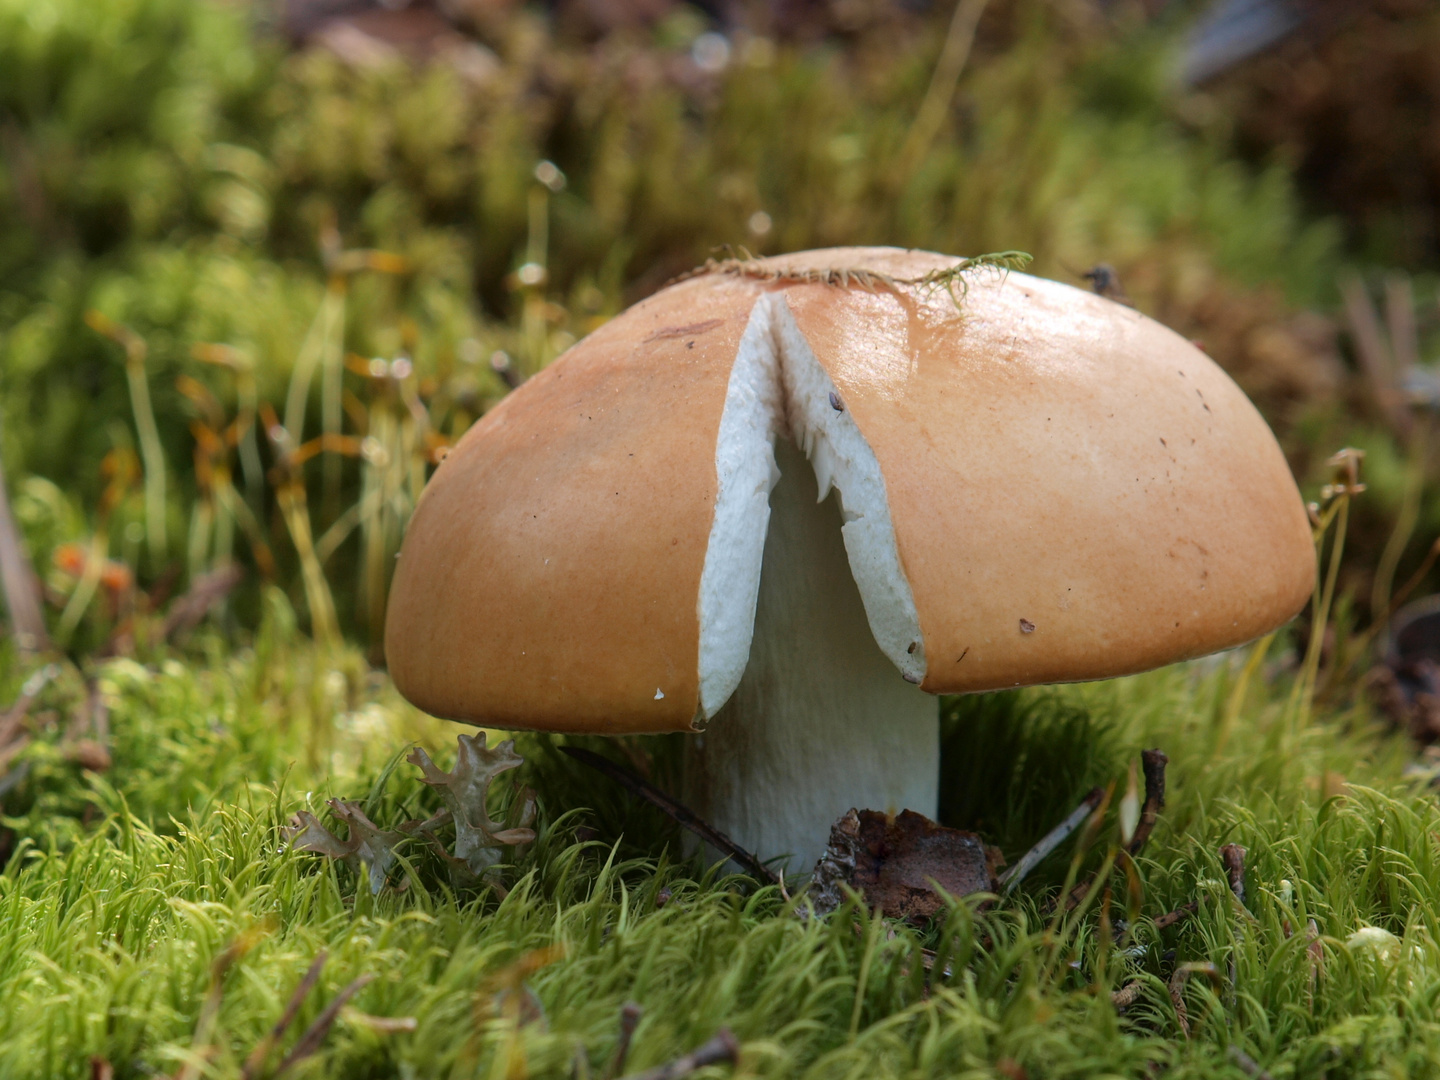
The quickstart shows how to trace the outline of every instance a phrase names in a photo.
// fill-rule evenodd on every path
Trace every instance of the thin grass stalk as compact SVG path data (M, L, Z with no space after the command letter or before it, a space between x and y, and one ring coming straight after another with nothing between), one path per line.
M325 294L298 353L287 392L283 426L297 445L303 441L304 418L311 385L316 369L322 358L337 304L337 298L344 288L343 277L333 273L328 280Z
M1430 425L1423 419L1414 429L1407 456L1405 484L1400 508L1395 523L1377 565L1370 598L1372 620L1383 620L1388 611L1396 572L1400 561L1418 525L1426 475Z
M187 567L191 581L197 580L206 573L211 539L215 515L211 499L208 494L197 500L192 510L187 547Z
M387 545L386 529L387 505L397 484L396 472L403 480L404 462L399 459L397 426L389 405L388 392L370 413L370 424L372 453L364 460L364 500L368 510L361 519L361 556L359 590L371 642L378 642L383 635L384 599Z
M214 508L215 520L215 536L213 569L219 569L227 566L233 561L235 522L231 499L219 497L221 491L234 491L229 466L223 463L216 465L213 477L211 503Z
M57 630L57 638L62 645L67 645L93 599L97 590L108 554L108 539L102 523L92 536L82 573L63 611Z
M375 513L381 502L381 493L377 490L366 490L360 499L345 510L326 530L315 543L316 556L323 566L363 521ZM371 487L362 476L362 488Z
M253 370L246 368L236 370L236 392L239 411L237 416L238 450L245 487L245 498L251 511L257 518L262 514L265 485L264 470L259 450L259 440L256 420L258 408L258 392Z
M143 461L147 533L147 541L153 561L162 565L168 554L165 515L167 480L165 459L151 402L144 360L145 351L142 343L137 349L127 348L126 370Z
M169 555L165 520L167 472L163 449L152 407L145 364L148 348L143 338L126 326L116 323L98 311L92 310L86 313L86 322L92 329L120 345L124 351L127 381L134 419L140 444L144 480L147 547L155 569L163 565Z
M348 278L336 275L332 289L336 297L329 327L322 344L321 369L321 387L322 435L338 437L341 431L344 347L344 324L348 293ZM322 520L333 521L339 514L340 487L343 461L338 455L328 455L322 467Z
M894 175L902 184L908 180L927 154L943 125L971 51L979 21L989 0L959 0L952 16L944 43L925 96L902 145Z
M232 485L227 484L219 489L217 497L226 504L227 511L233 521L238 524L245 534L258 569L263 577L273 578L275 571L273 556L257 518Z
M849 1037L853 1040L858 1035L863 1009L865 995L875 954L880 944L880 936L884 928L884 921L878 914L872 912L867 919L865 947L856 981L856 986L849 1027Z
M533 372L542 367L546 359L546 331L544 286L548 273L549 190L542 184L536 183L529 193L526 265L539 269L535 282L523 282L522 323L522 337L526 348L529 371Z
M1350 496L1342 492L1322 517L1320 527L1317 531L1317 546L1322 552L1325 538L1333 523L1335 531L1329 565L1322 585L1317 582L1317 591L1312 601L1312 619L1310 637L1304 659L1287 708L1293 720L1293 726L1298 732L1308 726L1329 613L1333 602L1347 530Z
M1235 685L1230 692L1216 731L1212 758L1219 756L1230 738L1242 710L1249 687L1275 640L1276 632L1272 631L1253 645Z
M298 479L292 479L277 489L277 500L291 538L301 562L303 584L311 616L311 632L318 642L329 651L339 647L340 637L332 594L315 552L304 486Z

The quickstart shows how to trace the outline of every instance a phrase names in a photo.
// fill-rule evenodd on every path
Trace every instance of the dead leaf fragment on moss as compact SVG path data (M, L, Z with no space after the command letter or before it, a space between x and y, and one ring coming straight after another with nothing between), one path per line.
M894 817L873 810L850 811L832 826L830 841L815 869L812 890L816 911L823 914L835 910L844 900L842 885L862 892L868 906L880 909L884 915L922 924L944 909L943 893L953 897L997 889L995 870L1004 862L998 850L983 843L979 836L940 825L909 809Z
M347 823L349 830L347 839L341 840L308 811L300 811L293 817L290 838L293 848L342 860L359 874L363 862L367 867L372 894L378 894L384 886L395 861L394 846L406 837L403 832L382 830L366 816L359 803L333 799L328 804L336 817Z
M524 759L514 750L513 740L506 740L492 749L487 747L485 732L474 736L459 735L457 762L452 772L438 769L424 749L417 747L406 760L422 769L424 782L436 788L450 813L456 829L454 856L465 864L471 873L480 876L497 863L503 847L532 842L536 835L530 827L535 815L535 794L522 788L510 810L511 824L491 820L487 806L489 786L497 776L522 764Z

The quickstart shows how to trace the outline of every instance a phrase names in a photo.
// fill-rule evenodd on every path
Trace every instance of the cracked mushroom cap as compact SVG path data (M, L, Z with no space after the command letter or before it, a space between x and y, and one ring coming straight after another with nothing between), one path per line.
M903 676L938 694L1128 674L1243 643L1289 620L1311 595L1315 558L1306 513L1284 458L1264 420L1228 376L1191 342L1130 308L1069 286L1015 272L972 269L945 286L920 279L957 266L955 258L892 248L818 250L713 268L665 289L605 324L477 421L436 471L409 524L391 593L385 644L390 671L404 696L434 715L507 727L610 733L693 729L729 698L748 657L777 438L790 438L808 454L823 496L833 485L843 502L845 547L875 639Z

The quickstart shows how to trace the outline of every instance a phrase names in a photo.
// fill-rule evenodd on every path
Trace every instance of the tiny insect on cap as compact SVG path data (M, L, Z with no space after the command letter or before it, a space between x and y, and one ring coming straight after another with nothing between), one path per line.
M601 732L688 730L734 688L721 668L748 650L776 438L790 438L809 455L823 498L833 483L845 507L845 545L876 641L904 676L936 694L1125 674L1245 642L1293 617L1310 594L1315 562L1305 510L1283 457L1263 419L1226 374L1188 341L1134 310L1078 288L982 267L944 280L956 258L894 249L833 249L718 266L673 285L611 320L481 418L438 469L412 519L392 590L386 644L391 672L404 695L435 715L512 727Z

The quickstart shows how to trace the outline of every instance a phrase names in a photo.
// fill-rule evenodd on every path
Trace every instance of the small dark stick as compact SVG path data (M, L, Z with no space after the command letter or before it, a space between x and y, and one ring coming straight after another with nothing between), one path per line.
M1157 930L1164 929L1187 918L1198 910L1198 902L1191 901L1172 911L1161 916L1154 920L1154 926Z
M1186 1039L1190 1039L1191 1029L1183 996L1184 985L1194 975L1202 975L1208 978L1218 986L1220 979L1218 971L1212 962L1189 962L1179 966L1168 983L1169 995L1176 1010L1178 1022Z
M1001 875L998 882L1004 892L1010 892L1048 855L1088 818L1103 797L1103 789L1096 787L1091 790L1074 811L1035 844L1016 864Z
M622 1075L634 1033L643 1014L642 1008L634 1002L627 1002L621 1007L620 1018L620 1032L615 1054L610 1065L605 1074L606 1079Z
M22 686L20 695L11 707L0 716L0 748L6 746L20 734L30 710L45 686L59 674L60 668L54 664L47 664L29 677Z
M1165 804L1165 770L1169 757L1157 748L1142 752L1142 769L1144 776L1146 792L1140 819L1130 843L1125 850L1132 857L1140 852L1155 826L1159 811ZM1066 898L1066 910L1072 910L1088 895L1094 884L1095 878L1091 877L1075 885Z
M1255 1080L1271 1080L1270 1074L1253 1059L1236 1045L1232 1044L1227 1048L1227 1057L1244 1073Z
M1126 1008L1133 1004L1138 997L1143 984L1138 980L1132 980L1118 990L1112 993L1112 1006L1118 1010Z
M1245 893L1244 882L1246 849L1236 844L1225 844L1220 850L1220 856L1227 873L1230 889L1243 910L1245 906ZM1227 1006L1233 1008L1236 990L1237 960L1233 950L1227 962L1227 972L1229 983L1229 989L1227 993Z
M1147 841L1156 824L1159 812L1165 805L1167 755L1157 748L1143 751L1141 756L1145 787L1145 797L1139 822L1127 850L1132 855L1138 854Z
M196 578L185 593L171 604L159 635L161 640L168 641L192 629L200 623L210 610L224 600L243 578L243 569L236 565L232 564Z
M322 950L316 957L293 993L284 1011L273 1027L261 1040L247 1057L242 1067L242 1080L250 1080L260 1074L271 1051L294 1020L305 998L317 982L327 958L327 952Z
M702 840L725 853L749 872L770 884L781 885L779 876L753 854L744 850L728 837L702 820L689 809L630 771L594 752L583 748L565 745L559 748L563 753L615 780L637 797L649 802Z
M1188 1013L1183 996L1183 987L1186 980L1186 973L1177 970L1168 983L1168 992L1177 1016L1178 1023L1185 1038L1189 1040L1191 1032L1188 1017Z
M721 1028L712 1039L687 1055L669 1063L632 1076L628 1080L679 1080L706 1066L721 1063L735 1063L739 1056L739 1044L728 1028Z
M1244 882L1246 849L1233 843L1222 846L1219 853L1223 864L1226 870L1231 891L1242 906L1245 904L1245 889Z
M362 975L343 988L335 998L306 1030L291 1051L272 1074L276 1079L300 1061L316 1052L328 1033L340 1011L349 1000L373 979L374 975Z

